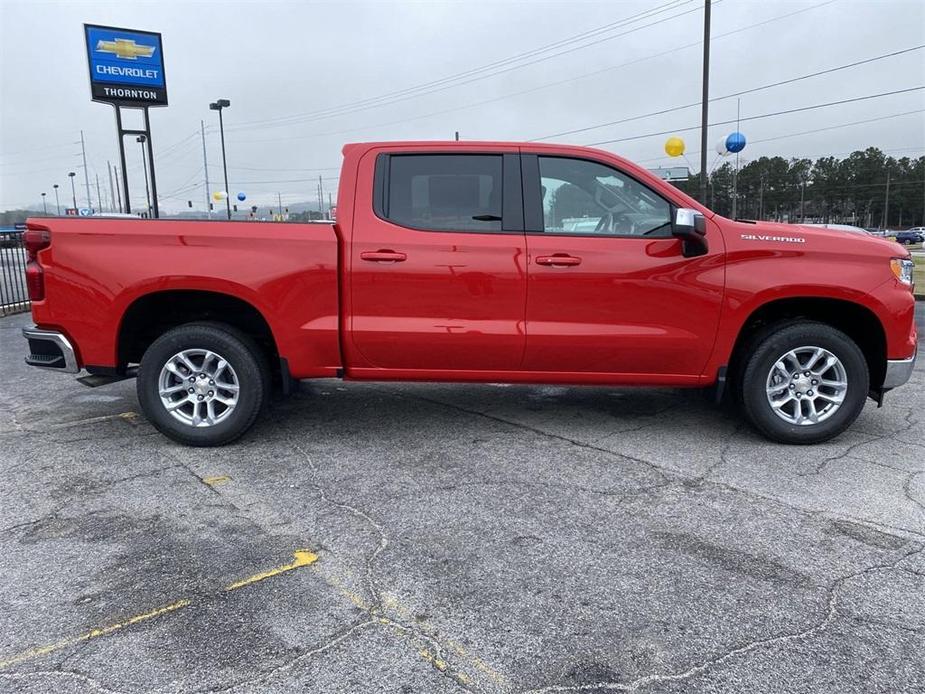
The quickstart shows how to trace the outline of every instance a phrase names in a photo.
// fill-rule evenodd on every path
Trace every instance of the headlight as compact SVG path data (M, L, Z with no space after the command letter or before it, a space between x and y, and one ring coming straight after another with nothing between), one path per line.
M911 259L901 258L893 258L891 261L891 268L894 275L899 281L911 287L913 286L913 276L914 264Z

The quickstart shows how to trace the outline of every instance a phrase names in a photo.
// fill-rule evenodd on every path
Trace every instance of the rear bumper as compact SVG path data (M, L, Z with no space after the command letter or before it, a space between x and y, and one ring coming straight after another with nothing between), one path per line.
M69 340L60 332L33 328L23 328L23 336L28 340L29 348L25 361L28 365L66 373L76 373L80 371L75 351Z
M882 388L887 390L898 387L906 383L910 378L914 369L917 353L913 353L913 356L907 359L897 360L887 360L886 372Z

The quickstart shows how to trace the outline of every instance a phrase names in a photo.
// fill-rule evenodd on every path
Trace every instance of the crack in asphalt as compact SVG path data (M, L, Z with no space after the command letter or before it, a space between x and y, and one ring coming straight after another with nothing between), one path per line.
M89 488L83 487L77 492L69 496L67 500L54 508L49 512L35 519L0 528L0 534L14 532L43 523L47 521L60 519L60 514L69 506L77 501L90 490L95 491L144 478L156 476L168 470L183 467L182 465L175 464L158 468L128 476L111 480L100 480L96 482Z
M331 498L324 486L317 482L318 467L311 455L296 442L291 445L306 462L313 476L309 483L318 493L323 502L357 517L372 527L379 538L375 549L364 558L364 579L370 603L365 610L374 620L414 636L431 645L440 661L448 664L447 650L436 635L428 634L421 628L402 623L387 616L384 611L381 591L378 586L375 574L374 565L380 554L385 550L389 543L388 536L382 526L378 523L365 511L353 505ZM467 677L448 665L442 668L435 665L434 669L466 690L475 691Z
M559 434L544 431L533 426L510 420L488 413L463 407L455 404L419 395L400 395L400 397L410 397L472 415L486 418L496 422L512 426L535 433L542 436L563 441L577 447L601 452L609 456L637 463L649 468L665 480L671 481L684 477L673 470L667 469L649 461L613 451L593 444L575 439Z
M196 692L208 692L212 694L217 694L221 692L230 692L245 686L250 686L267 680L279 673L290 669L301 662L314 656L322 654L338 645L360 630L375 624L375 619L365 619L355 623L326 639L321 643L298 654L286 661L253 677L246 678L223 686L192 690Z
M812 476L821 474L830 463L840 460L846 457L856 457L850 455L854 450L862 446L893 438L910 430L915 426L915 423L910 421L913 411L909 410L905 416L906 426L900 429L879 435L873 435L867 434L872 437L851 445L839 455L831 456L822 460L811 473L797 473L797 476L804 477Z
M911 489L912 482L916 476L925 474L925 470L921 471L909 473L903 484L903 490L905 497L925 513L925 502L915 497Z
M74 680L91 687L93 691L105 694L124 694L119 690L113 689L105 685L99 680L82 673L68 670L41 670L25 672L4 673L0 673L0 680L9 680L16 681L27 680L32 678L53 677L61 677Z
M578 447L602 452L614 458L640 463L650 468L668 481L666 487L674 481L688 482L697 481L697 477L686 477L674 469L664 468L653 462L619 453L558 434L544 431L535 427L450 403L422 396L411 396L399 395L399 397L412 397L458 411L529 431L542 436L564 441ZM701 480L716 487L736 492L745 496L776 504L810 517L820 517L852 521L864 525L874 526L925 538L925 531L918 531L847 515L835 515L826 511L809 509L794 504L777 497L766 495L756 491L717 480ZM905 540L909 538L898 536Z
M531 694L547 694L553 692L572 692L605 690L618 691L637 691L643 687L664 682L675 682L684 681L702 674L739 656L771 645L803 640L822 632L837 618L838 594L843 585L852 579L875 571L895 569L898 563L922 551L925 547L917 542L917 547L891 562L869 566L865 568L842 576L834 580L826 590L826 611L823 618L808 628L799 631L751 641L690 667L682 672L662 674L655 673L639 677L629 682L616 682L608 681L576 685L550 685L543 687L525 690Z
M732 448L734 441L745 425L742 423L736 425L732 432L727 436L719 453L718 460L707 467L702 474L690 480L695 483L702 483L708 480L718 468L729 463L727 456Z

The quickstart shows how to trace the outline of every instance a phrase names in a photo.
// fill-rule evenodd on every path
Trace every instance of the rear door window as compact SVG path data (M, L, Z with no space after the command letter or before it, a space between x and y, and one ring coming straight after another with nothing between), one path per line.
M473 154L437 154L405 155L390 155L386 160L388 168L388 189L383 201L383 217L397 224L417 229L441 231L502 231L503 189L503 155Z

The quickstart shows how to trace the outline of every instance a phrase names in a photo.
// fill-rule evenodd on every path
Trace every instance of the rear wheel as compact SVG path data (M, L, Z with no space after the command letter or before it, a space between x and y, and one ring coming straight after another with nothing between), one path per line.
M174 440L187 445L200 446L214 446L228 443L238 438L253 424L263 405L268 391L268 372L261 352L252 340L230 327L219 324L187 324L170 330L153 342L143 355L137 379L137 395L143 412L157 429Z
M742 404L751 423L769 439L789 444L809 444L821 442L837 436L853 423L863 408L869 390L869 373L864 355L854 341L840 331L826 324L806 321L773 327L754 343L754 349L746 362L740 384Z

